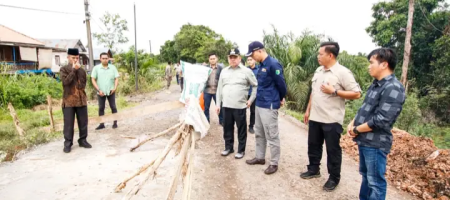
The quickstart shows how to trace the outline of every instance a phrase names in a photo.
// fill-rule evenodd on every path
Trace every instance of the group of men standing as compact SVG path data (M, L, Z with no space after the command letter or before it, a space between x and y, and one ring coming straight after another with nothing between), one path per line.
M241 63L241 57L238 49L232 49L228 55L229 67L217 69L214 60L218 59L215 54L210 55L211 69L220 71L214 73L208 80L208 89L204 93L210 93L218 78L215 100L220 122L223 126L223 135L225 143L225 150L220 154L225 157L234 152L234 125L238 130L238 150L234 158L239 159L244 158L247 135L246 109L250 107L250 122L248 132L255 133L256 147L256 154L254 158L245 162L250 165L266 165L265 156L267 144L270 148L270 163L264 174L272 174L277 171L280 157L280 140L278 126L278 110L284 103L287 90L282 67L278 61L267 54L263 44L259 42L252 42L249 46L249 51L246 55L249 66L245 68ZM405 89L395 76L394 71L397 61L396 53L392 49L386 48L380 48L371 52L367 58L370 62L369 73L374 79L373 83L369 88L363 104L355 117L346 128L348 133L358 145L360 158L360 172L363 178L360 191L360 199L385 199L387 183L384 176L386 169L386 158L391 148L393 140L391 130L402 109L405 99ZM327 154L327 166L329 178L322 188L327 191L333 191L338 185L341 179L342 150L340 144L340 138L343 131L343 125L345 113L345 101L361 98L362 92L360 87L351 71L337 61L340 49L339 44L335 42L323 42L320 46L318 53L318 61L321 66L317 68L312 79L312 89L304 119L304 123L308 125L308 151L309 163L306 171L300 174L301 179L310 179L320 177L320 162L322 157L323 145L325 141ZM209 111L210 99L209 95L205 95L205 104L209 100L205 108L205 114L209 121ZM258 67L255 62L261 63Z
M210 122L210 106L213 98L216 103L216 111L219 117L219 122L223 127L223 136L226 148L221 152L222 157L234 153L234 125L238 130L238 148L235 158L240 159L245 156L247 133L255 133L256 148L254 157L245 162L249 165L266 165L265 157L267 144L270 148L270 163L264 173L271 174L277 172L280 158L280 142L278 122L278 110L284 105L287 89L281 64L267 53L263 44L259 42L252 42L246 55L249 67L242 65L240 51L236 48L231 50L228 55L229 68L218 65L218 55L209 54L209 60L211 71L204 90L205 115ZM347 132L358 145L360 160L360 172L362 176L360 199L385 199L387 182L384 176L386 169L386 158L391 148L393 140L391 130L402 109L405 99L405 89L393 74L397 60L395 52L387 47L373 50L368 56L369 64L369 74L375 79L366 94L364 102L354 118L347 126ZM362 91L351 71L337 61L340 49L337 42L325 42L320 45L318 53L318 61L321 66L317 68L312 79L312 90L303 123L308 124L308 152L309 162L306 172L299 174L302 179L310 179L320 177L320 163L322 156L323 144L325 141L327 154L327 166L329 177L322 189L332 192L338 185L341 179L342 150L339 143L343 127L346 100L361 99ZM85 90L86 84L86 72L80 67L77 49L69 49L68 53L69 64L61 69L61 77L64 89L63 103L64 123L64 152L70 152L73 141L74 120L76 115L80 132L79 146L87 148L92 148L87 141L87 102ZM104 114L105 102L107 98L113 113L117 112L115 104L115 92L117 88L119 75L116 68L108 63L108 54L101 53L102 64L95 67L92 74L92 81L98 95L99 109L99 116ZM177 66L177 81L183 89L182 70ZM165 74L169 88L172 71L169 63ZM250 122L247 130L246 109L250 107ZM113 122L113 128L117 128L117 122ZM97 129L105 128L102 123Z
M217 65L218 56L215 54L209 54L209 60L212 71L208 80L204 91L205 113L208 120L210 119L209 110L212 98L216 103L216 111L219 116L219 122L223 127L223 135L225 143L225 148L220 155L227 156L234 153L234 130L236 124L238 135L238 148L234 158L241 159L245 156L247 133L255 133L256 141L256 154L254 158L245 162L250 165L265 164L265 156L267 144L269 145L271 154L270 164L265 171L266 174L274 174L278 169L278 163L280 156L280 141L278 127L278 109L283 105L287 90L282 67L278 61L268 55L262 43L258 42L252 42L249 46L249 51L246 55L249 66L247 67L242 64L242 60L240 52L237 48L231 49L228 54L228 62L231 66L223 68ZM247 130L247 108L250 108L250 122ZM261 64L256 66L256 61Z

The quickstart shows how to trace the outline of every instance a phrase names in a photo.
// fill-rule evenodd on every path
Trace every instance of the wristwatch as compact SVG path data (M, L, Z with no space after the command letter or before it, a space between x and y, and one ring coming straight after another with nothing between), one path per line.
M338 91L336 88L333 94L333 96L338 96L338 93L337 95Z
M357 129L356 125L353 129L353 133L355 133L357 135L361 134L360 133Z

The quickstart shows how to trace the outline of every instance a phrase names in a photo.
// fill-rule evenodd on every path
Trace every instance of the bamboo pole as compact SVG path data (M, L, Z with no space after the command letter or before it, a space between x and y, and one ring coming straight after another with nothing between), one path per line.
M129 200L130 199L139 192L139 191L148 180L155 175L155 172L166 157L167 155L173 147L174 144L179 140L181 135L181 131L177 131L174 135L170 140L163 151L158 157L155 162L151 167L149 170L147 170L140 182L135 185L127 194L123 199L125 200ZM180 129L185 128L183 127L187 125L183 125Z
M185 200L190 200L191 191L192 189L191 185L193 178L193 168L194 170L193 162L195 150L195 134L193 133L191 133L192 138L191 141L192 142L190 151L188 168L184 181L183 192L182 199Z
M170 189L166 199L169 200L173 200L178 184L178 182L180 178L181 172L185 162L186 162L186 158L188 153L189 146L190 146L189 142L191 137L189 136L191 135L187 135L183 142L182 147L180 159L175 172L174 177L172 181Z
M117 193L121 191L122 189L126 187L126 183L128 182L135 177L139 175L143 172L145 171L156 162L155 161L154 159L153 161L139 169L138 172L137 172L133 175L122 182L116 187L115 192Z
M130 151L132 152L138 148L142 145L149 141L150 141L156 138L160 137L164 135L181 126L183 122L181 122L171 127L170 128L163 131L154 135L153 135L137 144L137 145L131 148Z
M53 117L52 108L52 99L50 95L47 95L48 111L50 123L50 129L52 132L55 131L55 126Z
M8 108L10 112L11 117L12 116L15 127L21 140L25 139L24 138L25 132L20 126L20 122L17 116L17 114L12 104L10 103L8 103Z

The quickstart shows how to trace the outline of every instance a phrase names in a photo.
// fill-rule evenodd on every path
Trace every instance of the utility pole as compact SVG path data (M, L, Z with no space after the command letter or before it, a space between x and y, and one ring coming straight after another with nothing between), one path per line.
M134 2L134 20L135 36L135 88L137 92L138 90L138 72L137 55L138 57L137 48L137 39L136 18L136 7Z
M151 42L151 40L149 40L150 54L152 53Z
M401 81L407 91L407 77L408 67L410 59L411 43L412 27L413 23L414 5L414 0L409 0L409 7L407 25L406 31L406 35L404 51L404 55L402 68Z
M86 18L85 23L86 21L87 35L88 42L89 60L89 67L86 69L89 70L89 68L93 68L94 66L93 48L92 45L92 38L90 24L90 13L88 9L89 5L89 4L88 0L84 0L85 10L85 14Z

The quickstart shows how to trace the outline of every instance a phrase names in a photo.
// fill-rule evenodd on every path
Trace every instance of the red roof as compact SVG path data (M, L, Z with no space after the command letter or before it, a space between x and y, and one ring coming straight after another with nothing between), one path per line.
M45 44L40 41L28 36L18 32L5 26L1 25L0 26L0 44L3 43L11 43L15 45L24 44L26 44L36 46L45 46L43 45Z

